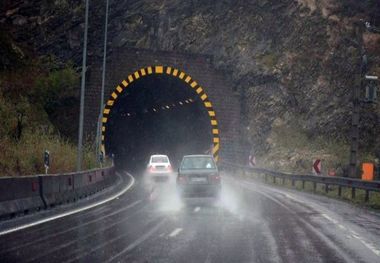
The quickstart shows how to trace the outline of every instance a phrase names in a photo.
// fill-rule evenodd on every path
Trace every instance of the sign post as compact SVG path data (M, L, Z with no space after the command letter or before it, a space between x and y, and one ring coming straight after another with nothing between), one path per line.
M102 150L99 155L99 160L101 169L103 166L104 158L104 154Z
M48 174L48 170L50 165L50 154L48 150L45 150L44 155L44 162L45 170L45 174Z

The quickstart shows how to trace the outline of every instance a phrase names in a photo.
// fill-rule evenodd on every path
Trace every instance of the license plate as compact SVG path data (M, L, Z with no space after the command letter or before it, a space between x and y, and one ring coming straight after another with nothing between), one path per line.
M207 182L207 179L204 177L192 177L191 180L192 182L201 183Z

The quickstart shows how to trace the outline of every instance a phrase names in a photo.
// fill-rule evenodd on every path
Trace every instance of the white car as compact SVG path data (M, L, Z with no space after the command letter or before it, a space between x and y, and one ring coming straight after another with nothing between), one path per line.
M171 181L171 177L173 177L173 171L168 156L164 155L152 155L147 166L146 174L151 181L158 182L166 182Z

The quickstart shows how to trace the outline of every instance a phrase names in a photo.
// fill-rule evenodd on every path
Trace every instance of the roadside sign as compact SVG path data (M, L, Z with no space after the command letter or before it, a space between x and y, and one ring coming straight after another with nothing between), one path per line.
M254 166L256 165L256 160L254 155L249 155L249 166L253 167Z
M336 172L335 169L329 169L328 174L330 176L336 176Z
M374 164L372 163L363 163L362 166L362 180L370 181L374 180Z
M378 80L379 79L378 76L367 75L364 77L368 80Z
M315 161L314 159L312 170L314 174L320 175L321 173L321 161L320 159L316 159Z

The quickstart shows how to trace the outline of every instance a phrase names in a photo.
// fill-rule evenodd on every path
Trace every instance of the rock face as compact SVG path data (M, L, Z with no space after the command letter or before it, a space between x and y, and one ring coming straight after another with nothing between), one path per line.
M278 150L282 138L273 134L294 129L310 140L319 140L346 145L349 141L352 105L351 101L353 86L358 84L360 68L360 45L366 46L369 59L369 73L380 75L380 38L378 33L359 33L357 29L365 20L380 25L380 5L379 1L333 0L282 0L219 1L203 0L120 0L111 2L109 29L109 53L115 47L132 47L209 54L213 56L215 67L230 77L241 97L244 125L242 134L258 155L269 156ZM28 1L10 1L3 1L0 17L1 26L11 35L14 43L35 54L52 54L64 61L71 60L80 65L83 29L84 1L65 0L55 1L32 0ZM380 109L378 105L362 105L361 151L380 155L379 119ZM92 59L100 59L102 52L104 11L105 1L92 0L90 10L89 48L90 64ZM295 154L280 152L273 157L286 156L286 160L294 159ZM311 145L297 145L297 149L313 151ZM331 151L325 154L338 155Z

